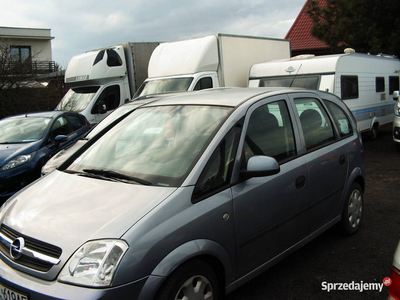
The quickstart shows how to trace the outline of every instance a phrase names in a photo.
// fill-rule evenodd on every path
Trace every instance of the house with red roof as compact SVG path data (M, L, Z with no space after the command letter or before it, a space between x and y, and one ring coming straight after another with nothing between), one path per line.
M288 32L284 38L291 40L292 54L294 56L302 54L311 54L320 55L331 54L330 48L328 45L311 35L311 30L313 26L312 20L306 12L309 4L311 0L307 0L299 14ZM325 5L326 0L318 0L320 6Z

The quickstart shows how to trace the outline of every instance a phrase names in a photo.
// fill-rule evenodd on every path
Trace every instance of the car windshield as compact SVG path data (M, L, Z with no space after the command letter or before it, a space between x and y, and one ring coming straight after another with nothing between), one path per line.
M174 78L160 79L150 80L143 83L135 95L135 99L137 97L144 96L152 94L158 94L172 92L178 92L187 91L190 85L193 80L193 77L182 77L180 78Z
M137 183L161 186L178 186L183 180L206 147L216 130L232 108L212 106L162 106L142 108L138 109L114 127L73 162L65 171L85 176L91 174L101 179L112 178L117 178Z
M77 88L68 90L68 91L64 96L60 102L55 109L59 111L67 111L80 112L84 110L88 105L96 93L100 86L92 86L94 87Z
M122 106L115 110L98 124L86 135L86 139L91 139L107 127L111 125L114 122L116 122L125 115L132 111L136 108L136 106L130 105L124 105L126 106Z
M22 117L18 118L4 119L0 121L0 144L27 143L36 141L40 140L43 136L46 129L52 118L38 117Z

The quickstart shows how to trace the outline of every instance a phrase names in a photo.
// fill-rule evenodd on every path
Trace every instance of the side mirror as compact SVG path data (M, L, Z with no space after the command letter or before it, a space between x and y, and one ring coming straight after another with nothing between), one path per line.
M398 91L394 91L393 94L393 100L398 101L399 100L400 92Z
M68 136L64 135L57 135L55 138L55 147L58 148L59 148L61 142L64 142L68 140Z
M243 170L240 174L242 178L247 179L254 177L259 177L268 176L276 174L280 172L280 167L277 161L273 157L263 156L254 156L249 159L247 166L247 170Z
M94 113L97 114L105 114L107 111L107 107L105 102L103 101L99 101L95 104L94 109Z

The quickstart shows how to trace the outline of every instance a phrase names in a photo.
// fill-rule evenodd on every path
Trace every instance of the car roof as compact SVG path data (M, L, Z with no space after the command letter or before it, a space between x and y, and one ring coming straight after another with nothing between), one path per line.
M235 107L246 101L259 96L270 96L288 93L299 92L310 92L319 94L324 92L313 90L308 90L301 88L285 88L279 87L277 88L273 87L269 88L257 87L255 88L216 88L192 92L185 92L179 93L169 96L161 97L145 105L144 107L166 105L207 105L226 106Z
M43 112L34 112L16 115L10 116L3 119L7 119L14 118L31 117L36 117L51 118L55 118L66 113L63 111L45 111ZM70 113L75 114L77 113L71 112L67 112Z

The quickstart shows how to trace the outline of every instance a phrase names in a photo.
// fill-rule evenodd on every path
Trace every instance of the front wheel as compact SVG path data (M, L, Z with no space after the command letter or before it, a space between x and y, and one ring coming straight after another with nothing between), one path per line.
M219 300L219 289L217 277L211 267L201 260L193 260L188 262L187 262L178 268L168 277L155 298L157 300Z
M351 235L358 231L360 227L363 213L363 191L361 187L358 183L353 183L350 190L349 194L348 194L342 211L341 226L342 232L346 235Z

